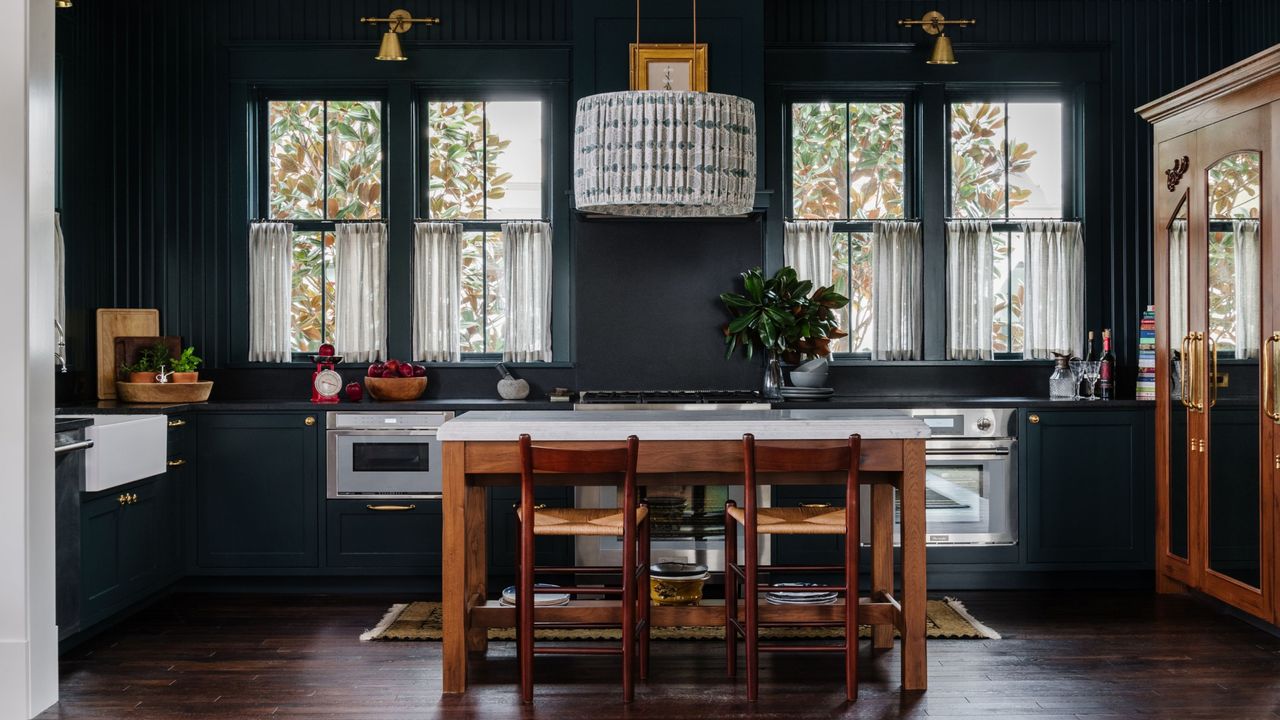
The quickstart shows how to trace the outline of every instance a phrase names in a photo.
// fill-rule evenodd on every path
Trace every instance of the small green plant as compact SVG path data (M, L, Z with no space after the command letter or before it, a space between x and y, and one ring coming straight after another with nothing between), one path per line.
M179 356L171 359L168 366L175 372L187 373L188 372L196 372L203 362L202 358L196 356L194 347L188 347L183 350Z
M169 354L166 345L162 342L158 342L150 348L145 348L139 352L138 359L132 364L126 363L121 365L121 371L127 373L144 372L148 373L155 372L160 372L163 367L169 364Z
M744 293L724 293L719 297L734 318L723 328L726 345L726 357L731 357L739 347L743 348L747 357L751 358L756 348L773 353L795 352L810 355L829 355L829 340L847 336L838 328L835 310L847 305L849 300L831 287L818 286L815 290L812 281L799 281L793 268L784 266L767 280L759 267L741 274Z

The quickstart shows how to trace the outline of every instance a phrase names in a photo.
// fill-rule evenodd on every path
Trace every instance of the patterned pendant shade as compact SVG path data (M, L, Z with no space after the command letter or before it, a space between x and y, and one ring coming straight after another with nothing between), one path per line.
M754 103L741 97L714 93L660 90L615 92L584 97L578 102L575 129L575 161L574 190L576 207L581 211L624 216L697 217L747 214L753 207L756 179L756 139Z

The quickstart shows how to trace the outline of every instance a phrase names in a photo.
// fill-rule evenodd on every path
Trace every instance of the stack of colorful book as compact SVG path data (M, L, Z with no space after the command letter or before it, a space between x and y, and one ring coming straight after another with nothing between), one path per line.
M1156 363L1155 306L1148 306L1141 316L1139 331L1138 350L1138 371L1136 391L1136 400L1156 400L1155 365Z

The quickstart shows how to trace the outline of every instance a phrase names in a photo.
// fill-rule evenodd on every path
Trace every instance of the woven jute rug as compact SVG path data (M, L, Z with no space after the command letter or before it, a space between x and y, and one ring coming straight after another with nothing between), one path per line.
M438 641L443 638L441 605L437 602L420 601L406 604L394 604L375 627L361 635L361 641ZM973 618L958 599L946 597L927 601L927 637L931 639L1001 639L1000 634ZM723 640L723 627L696 626L652 628L651 638L655 640ZM771 627L761 629L760 636L765 639L819 639L844 637L843 627L800 628ZM544 640L604 640L621 638L620 629L545 629L536 631L536 638ZM489 628L489 640L515 640L515 628ZM859 637L870 637L870 626L862 626Z

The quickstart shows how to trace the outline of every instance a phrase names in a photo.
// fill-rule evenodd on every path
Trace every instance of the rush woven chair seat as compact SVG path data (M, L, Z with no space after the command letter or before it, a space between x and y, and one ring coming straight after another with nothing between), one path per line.
M521 469L521 503L517 506L516 591L516 625L521 697L524 702L533 702L533 659L536 654L620 655L622 659L622 682L624 703L633 701L637 661L641 680L648 676L649 617L649 525L647 508L639 504L636 481L638 438L629 436L625 447L579 450L535 446L527 433L518 438ZM531 599L539 594L562 593L620 596L622 643L616 646L536 646L534 640L536 628L601 628L600 622L538 622L538 611ZM555 473L616 476L623 491L623 507L596 509L548 508L535 504L534 493L537 476ZM569 536L573 535L614 536L622 538L622 566L606 567L536 568L534 540L538 536ZM535 576L540 571L564 575L595 574L621 574L621 587L535 587Z
M860 436L851 434L846 445L814 444L757 445L752 434L743 435L744 478L744 506L740 508L732 501L726 502L725 553L725 626L727 673L736 677L738 637L744 638L748 701L758 700L758 652L836 652L844 654L846 693L849 702L857 699L857 648L858 628L859 490ZM844 578L841 585L803 587L805 592L836 592L844 594L844 620L825 620L829 615L790 618L785 622L760 622L759 615L760 592L796 590L794 586L760 584L759 573L787 569L819 573L839 572ZM824 473L845 472L846 507L758 508L757 473ZM817 535L845 535L845 565L792 568L785 566L759 566L758 534ZM759 627L782 626L845 626L845 637L841 644L760 644ZM737 563L737 525L744 527L744 563ZM738 584L742 584L742 607L739 613Z

